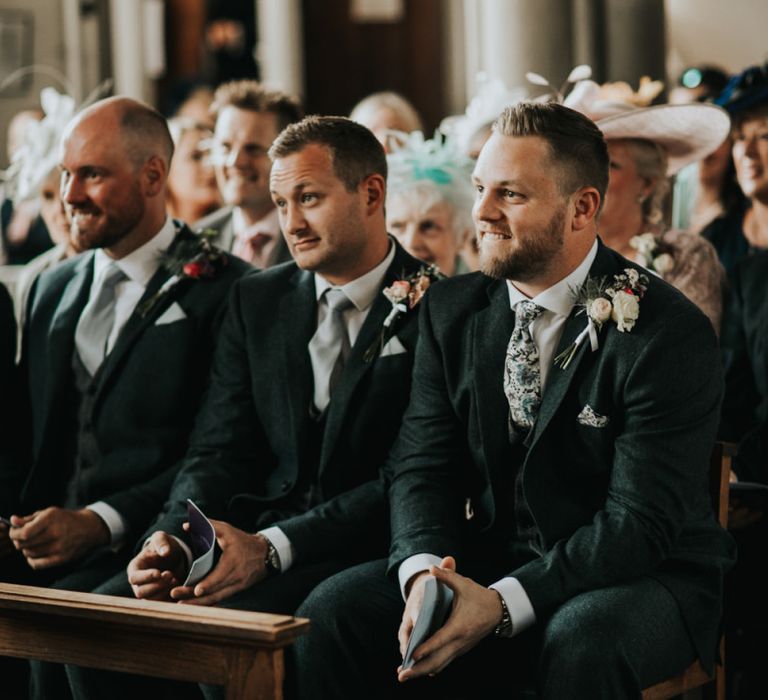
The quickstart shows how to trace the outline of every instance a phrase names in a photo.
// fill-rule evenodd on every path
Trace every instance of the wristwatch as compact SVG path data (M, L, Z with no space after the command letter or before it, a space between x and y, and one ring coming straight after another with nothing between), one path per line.
M494 637L502 638L511 636L512 628L512 620L505 600L501 593L497 590L493 589L498 594L502 608L502 616L493 633Z
M281 569L281 565L279 555L276 548L268 538L264 537L267 543L267 550L264 563L266 571L269 576L280 573Z

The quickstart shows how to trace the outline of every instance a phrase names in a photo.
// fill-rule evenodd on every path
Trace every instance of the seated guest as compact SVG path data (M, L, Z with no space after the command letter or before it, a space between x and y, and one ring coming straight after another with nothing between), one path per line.
M416 131L423 131L422 122L417 110L404 96L392 91L383 91L369 95L356 104L350 114L350 119L359 123L371 130L388 153L392 144L396 145L400 138L399 132L407 134Z
M5 287L0 283L0 384L3 388L0 404L0 517L7 519L12 503L10 496L14 488L13 475L19 465L13 453L17 443L11 422L12 417L19 411L18 398L16 390L16 369L15 365L16 345L16 327L11 299ZM8 524L0 520L0 561L13 550L8 534Z
M211 248L184 228L177 229L165 213L165 184L173 146L164 119L150 108L129 99L115 98L98 102L78 115L65 130L62 149L62 193L71 222L71 234L77 247L90 251L42 274L31 293L23 362L31 411L32 463L13 505L11 541L26 561L29 580L57 580L59 586L86 589L122 567L127 559L124 543L135 541L165 499L178 459L182 456L206 376L224 300L231 283L245 272L247 266ZM180 269L192 262L205 269L200 273ZM46 576L32 576L46 569Z
M20 201L15 205L12 196L4 187L0 209L0 264L23 265L50 248L52 243L44 222L34 201ZM13 171L22 165L16 161L18 152L29 145L27 136L30 132L30 126L43 118L43 112L38 108L20 111L9 122L7 133L7 153L10 166L2 179L13 178Z
M707 486L709 459L717 424L721 382L715 334L705 316L673 287L598 242L596 221L608 181L608 152L600 131L586 117L559 104L522 103L503 111L479 157L473 177L477 194L473 215L479 235L482 272L441 282L425 299L410 403L388 463L392 542L389 559L354 566L319 585L296 613L312 619L310 633L295 644L300 698L394 698L396 681L406 682L415 696L511 697L521 680L535 676L540 698L639 698L643 688L682 671L698 657L708 670L714 665L719 634L723 574L732 561L732 542L713 517ZM415 626L430 575L453 591L453 610L441 629L414 650L415 666L396 670Z
M441 273L450 276L470 271L461 256L462 247L473 232L471 212L474 197L470 178L473 162L460 154L452 141L425 140L421 132L414 132L409 135L404 134L400 145L387 155L389 173L386 212L387 229L414 256L438 267Z
M50 236L55 245L25 265L14 286L14 298L19 326L23 325L28 294L35 280L43 271L79 252L73 241L60 192L59 153L62 132L75 112L75 102L70 96L57 93L53 88L45 88L40 96L45 116L41 120L31 122L27 128L29 132L16 153L15 163L19 166L12 172L12 191L17 202L35 201Z
M768 172L768 94L768 63L761 66L752 66L733 78L716 102L724 107L732 115L732 152L737 178L745 199L715 220L701 232L714 245L726 270L729 274L739 260L756 251L768 248L768 192L766 172Z
M729 129L729 119L722 110L711 105L693 104L645 106L653 96L653 91L643 95L633 93L627 84L608 84L601 87L590 81L579 82L564 103L594 119L606 138L610 159L610 178L604 208L599 220L599 234L604 243L626 257L654 272L679 289L708 316L718 333L721 325L724 274L714 248L697 235L679 230L665 230L663 222L663 205L669 190L668 178L686 165L697 161L714 151L726 139Z
M270 197L269 186L270 162L267 153L272 143L283 128L301 118L302 110L297 100L283 93L268 90L255 81L245 80L225 84L217 89L212 107L216 114L216 123L212 148L212 155L217 183L225 206L192 224L195 229L213 229L218 233L213 242L259 268L264 269L291 259L287 246L280 232L277 212Z
M379 471L395 438L408 400L421 295L430 281L421 264L387 236L384 217L386 162L383 148L367 128L342 117L310 117L283 130L269 151L273 162L270 185L282 229L296 261L244 279L236 285L220 338L209 391L184 464L174 483L170 497L147 542L128 567L128 573L103 586L97 592L183 602L291 614L318 582L375 552L383 557L389 543L386 499ZM195 585L182 586L191 564L182 544L188 497L212 517L222 554L213 570ZM71 682L79 697L114 697L115 688L132 697L132 678L117 683L107 674L70 669Z
M183 117L173 117L168 124L175 148L168 178L167 195L167 210L169 215L184 222L194 222L211 213L220 207L221 201L211 160L210 151L212 132L205 125Z

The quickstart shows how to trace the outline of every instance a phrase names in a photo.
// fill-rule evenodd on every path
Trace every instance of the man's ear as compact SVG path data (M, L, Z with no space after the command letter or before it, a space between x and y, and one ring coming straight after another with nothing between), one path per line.
M377 211L383 209L386 193L386 183L384 178L378 174L374 174L369 176L362 182L360 186L365 198L366 214L371 215Z
M156 196L162 192L167 178L168 171L168 167L165 160L156 155L152 155L145 163L142 169L142 180L144 184L144 192L146 196L151 197Z
M573 204L574 206L571 224L573 230L582 230L594 222L596 216L600 205L601 200L600 195L597 189L593 187L583 187L573 195Z

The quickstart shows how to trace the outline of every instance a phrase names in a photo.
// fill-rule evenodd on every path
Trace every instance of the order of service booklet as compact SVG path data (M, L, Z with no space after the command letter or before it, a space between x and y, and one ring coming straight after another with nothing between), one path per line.
M416 648L430 637L443 626L450 613L453 599L453 591L447 586L433 577L428 577L424 586L424 596L421 608L415 623L407 646L402 665L403 671L413 666L415 662L412 656Z
M192 500L187 499L189 529L187 533L190 546L194 559L183 586L191 586L202 580L213 567L216 539L214 526Z

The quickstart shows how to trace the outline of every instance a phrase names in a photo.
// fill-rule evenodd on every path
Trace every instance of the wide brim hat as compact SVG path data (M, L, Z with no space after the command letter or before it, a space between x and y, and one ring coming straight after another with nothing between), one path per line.
M673 175L685 166L703 159L719 147L730 133L730 118L726 111L714 105L698 103L684 104L667 104L644 107L637 107L631 104L595 99L599 85L588 85L578 84L571 95L566 99L565 104L585 114L595 121L607 140L618 139L644 139L660 145L665 149L668 159L667 175Z

